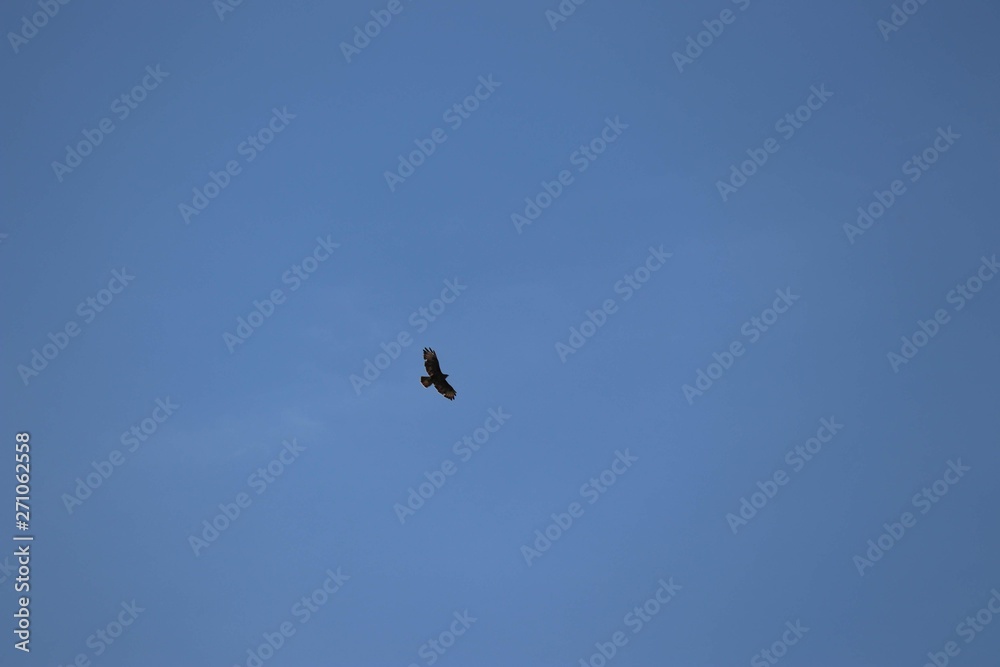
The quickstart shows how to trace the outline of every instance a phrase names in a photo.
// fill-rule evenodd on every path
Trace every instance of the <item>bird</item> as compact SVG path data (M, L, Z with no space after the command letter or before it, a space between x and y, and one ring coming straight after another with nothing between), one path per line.
M425 368L428 375L420 378L421 383L425 388L433 385L437 390L441 394L449 400L454 400L457 393L453 387L447 381L448 374L442 373L438 358L436 353L433 349L427 348L423 348L423 355Z

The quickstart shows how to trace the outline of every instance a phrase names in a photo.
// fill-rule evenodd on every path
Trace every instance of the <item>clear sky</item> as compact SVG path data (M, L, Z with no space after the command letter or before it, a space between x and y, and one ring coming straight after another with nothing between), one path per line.
M1000 239L995 211L1000 8L986 0L916 3L873 2L649 1L559 3L303 2L40 3L16 0L0 12L4 32L3 301L4 547L0 551L5 665L281 666L734 665L993 665L1000 646L998 502ZM30 656L15 649L16 534L30 534ZM15 433L30 432L30 529L14 528ZM421 387L423 346L436 349L458 399Z

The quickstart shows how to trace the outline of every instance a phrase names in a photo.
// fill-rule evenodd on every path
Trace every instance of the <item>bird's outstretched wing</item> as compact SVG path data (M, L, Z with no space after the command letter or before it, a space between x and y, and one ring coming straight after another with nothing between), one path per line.
M442 378L433 383L438 392L450 400L454 400L457 393L455 390L445 379Z
M434 350L429 348L424 348L423 355L425 362L425 370L432 379L442 374L439 361Z

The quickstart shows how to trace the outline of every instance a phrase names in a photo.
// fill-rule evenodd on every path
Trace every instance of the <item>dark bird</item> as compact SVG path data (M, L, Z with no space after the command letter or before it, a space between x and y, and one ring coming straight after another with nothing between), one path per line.
M448 374L442 373L438 358L434 350L429 348L424 348L423 353L427 375L420 378L421 383L425 387L434 386L438 392L450 400L454 400L457 392L447 381Z

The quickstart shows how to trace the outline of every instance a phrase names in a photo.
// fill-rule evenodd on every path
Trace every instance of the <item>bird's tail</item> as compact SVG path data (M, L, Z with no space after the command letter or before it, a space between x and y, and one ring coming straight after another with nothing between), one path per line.
M427 376L423 376L420 378L421 384L425 387L430 387L432 383L431 378Z

